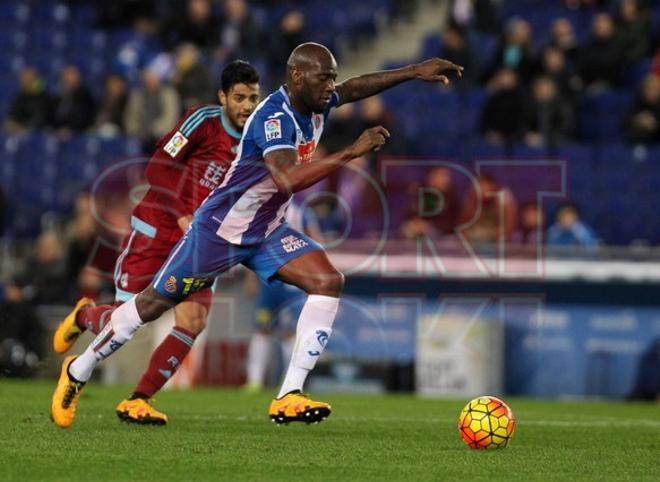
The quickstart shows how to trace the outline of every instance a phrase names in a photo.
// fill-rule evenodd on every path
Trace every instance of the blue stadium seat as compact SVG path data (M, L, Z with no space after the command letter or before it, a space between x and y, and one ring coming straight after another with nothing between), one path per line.
M578 116L579 131L584 139L592 141L618 141L621 137L621 124L624 114L631 104L633 95L627 91L622 91L612 90L582 98Z

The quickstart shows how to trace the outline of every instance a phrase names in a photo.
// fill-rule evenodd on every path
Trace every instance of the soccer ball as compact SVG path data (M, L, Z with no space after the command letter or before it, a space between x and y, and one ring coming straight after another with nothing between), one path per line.
M472 400L464 407L459 416L458 427L461 438L472 449L495 449L505 447L513 436L515 429L515 420L512 412L505 402L493 396L482 396Z

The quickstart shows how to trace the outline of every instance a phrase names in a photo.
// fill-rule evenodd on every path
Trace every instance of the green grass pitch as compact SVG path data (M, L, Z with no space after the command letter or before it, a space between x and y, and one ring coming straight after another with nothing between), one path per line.
M339 481L440 480L657 480L660 469L660 405L654 404L531 401L507 397L518 422L517 433L508 448L489 452L469 450L460 439L456 427L457 416L466 400L431 400L405 396L324 395L335 411L327 421L317 425L294 424L277 428L265 415L271 394L251 395L232 390L198 389L187 392L162 392L156 406L170 415L170 423L164 427L133 426L118 422L113 407L128 392L128 387L106 387L93 383L83 391L75 424L68 431L54 427L47 416L53 382L22 382L2 380L0 384L0 405L4 419L0 431L0 480L146 480L153 481L214 480L335 480Z

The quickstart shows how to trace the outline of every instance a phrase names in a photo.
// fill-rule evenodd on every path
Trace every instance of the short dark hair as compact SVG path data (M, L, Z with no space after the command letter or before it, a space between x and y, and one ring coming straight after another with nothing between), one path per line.
M221 79L221 88L223 92L227 93L234 85L242 83L247 84L254 84L259 82L259 75L255 68L247 62L242 60L234 60L225 66L222 72Z

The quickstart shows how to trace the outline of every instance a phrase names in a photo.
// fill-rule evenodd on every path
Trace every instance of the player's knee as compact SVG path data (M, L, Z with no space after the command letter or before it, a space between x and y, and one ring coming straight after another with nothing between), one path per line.
M175 309L175 325L184 329L196 336L200 334L206 327L207 315L207 308L200 303L192 302L185 302L178 305Z
M181 317L177 317L175 325L184 329L196 336L200 334L204 330L206 326L206 317L198 314L188 315Z
M151 286L136 296L136 307L139 315L143 322L148 322L155 320L161 316L162 314L173 306L174 302L157 293Z
M328 296L338 297L343 290L345 280L343 274L338 271L333 271L335 272L325 274L322 276L309 281L307 290L308 294L316 294Z

